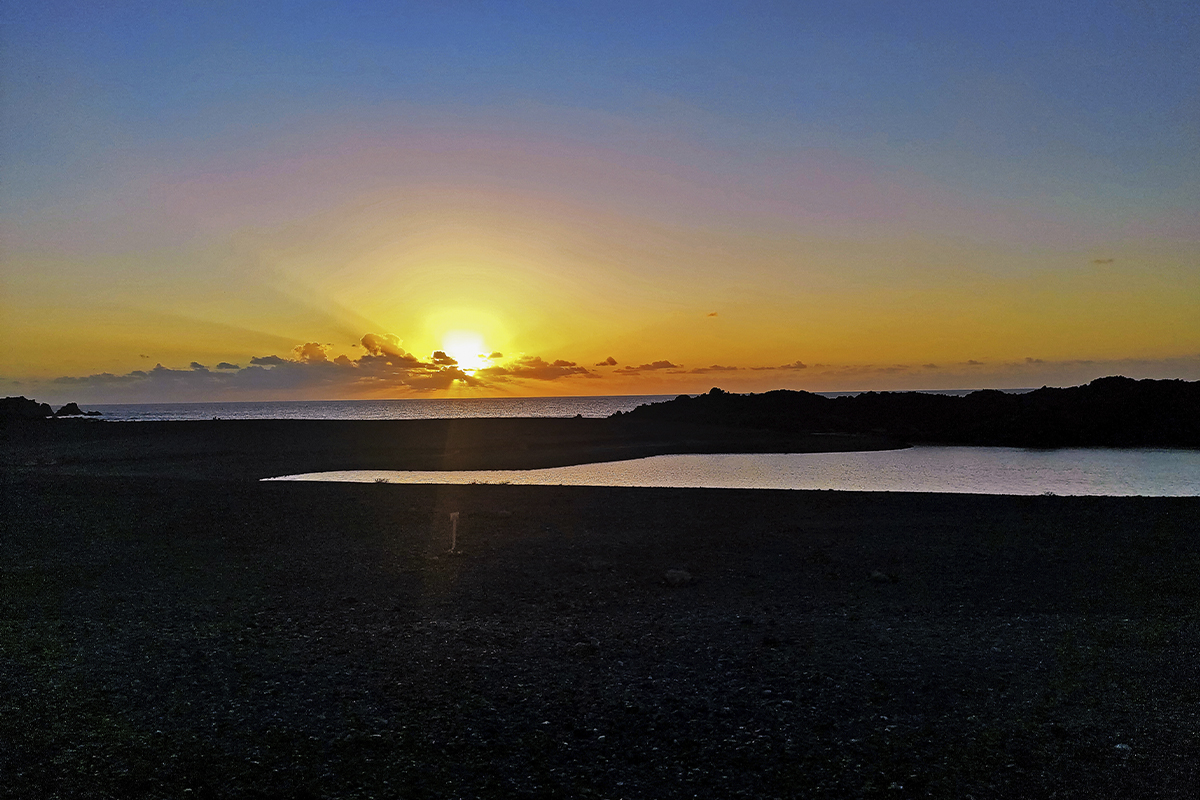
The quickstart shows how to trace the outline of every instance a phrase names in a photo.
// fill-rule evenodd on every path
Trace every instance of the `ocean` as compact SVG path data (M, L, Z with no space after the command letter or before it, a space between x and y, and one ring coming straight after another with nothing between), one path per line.
M170 403L150 404L84 404L84 409L99 411L106 421L162 421L234 419L376 420L517 417L566 417L605 418L619 411L627 412L643 404L669 401L676 395L620 395L616 396L579 397L415 399L307 401Z
M678 395L618 395L612 396L577 397L458 398L454 399L419 398L371 400L291 401L259 402L206 402L139 404L81 404L85 411L101 411L102 419L110 421L162 421L226 419L286 419L355 420L478 418L503 417L566 417L605 418L619 411L628 412L641 405L672 400ZM932 394L966 395L975 389L928 391ZM826 397L852 396L862 392L815 392ZM1010 393L1025 393L1032 389L1005 389Z

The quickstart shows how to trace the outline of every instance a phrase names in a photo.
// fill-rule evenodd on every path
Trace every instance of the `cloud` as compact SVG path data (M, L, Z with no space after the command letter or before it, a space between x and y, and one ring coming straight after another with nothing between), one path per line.
M332 345L324 345L314 342L310 342L293 348L293 352L296 356L296 360L305 363L320 363L328 360L326 350Z
M965 362L965 365L972 366L980 366L984 363L976 360L969 360Z
M136 383L147 379L148 373L138 370L125 375L115 375L107 372L78 377L64 376L53 379L51 383L60 385L79 386L109 386Z
M1094 259L1091 263L1095 265L1103 265L1115 263L1113 258L1106 258L1104 259Z
M738 371L741 367L733 366L712 365L708 367L692 368L694 369L688 371L689 374L703 374L715 372Z
M192 362L187 370L175 370L159 365L149 371L136 370L125 375L103 373L82 377L63 377L52 382L60 385L108 391L136 392L141 395L173 399L237 397L318 396L358 396L406 390L421 392L447 388L455 384L474 386L487 385L484 378L467 374L445 352L435 352L432 363L426 363L399 348L399 338L389 335L366 334L361 341L367 352L356 359L343 354L329 359L331 345L312 342L297 345L287 358L275 354L251 357L249 366L241 368L236 364L221 361L214 373L198 362ZM572 362L547 363L539 361L518 364L519 370L529 374L543 373L556 377L578 371Z
M858 365L829 366L820 374L824 376L847 376L880 375L894 375L911 371L912 367L904 364L888 365L863 364Z
M363 368L377 372L397 369L408 370L420 368L423 366L418 358L400 348L401 339L391 334L380 334L367 333L360 339L362 347L367 350L367 354L352 362ZM339 359L345 357L340 357L334 361L340 364Z
M400 346L402 340L391 334L380 335L367 332L360 340L362 345L371 355L380 356L405 357L406 353Z
M513 379L552 380L576 375L593 377L595 374L571 361L559 360L548 362L537 356L522 356L506 366L495 366L477 370L475 376L502 382Z
M644 364L637 366L625 366L615 371L621 373L632 373L670 369L680 369L682 365L678 365L666 360L660 360L648 364Z
M487 356L487 359L491 360L495 360L503 358L503 354L498 351L494 351Z
M1030 357L1026 357L1023 361L1027 364L1041 364L1045 363L1042 359L1035 359Z
M787 364L776 366L750 367L750 369L758 371L769 370L801 370L806 369L809 367L798 359L797 361Z
M708 317L716 317L718 316L718 312L714 311L715 312L711 312L706 315Z
M603 361L595 363L594 367L595 366L599 367L604 366L615 366L619 363L611 356L610 356Z
M464 372L456 366L425 372L421 374L409 376L405 381L406 385L417 391L429 391L448 388L455 382L465 383L469 386L483 385L484 382Z
M940 369L939 365L932 363L922 364L922 368L931 369Z

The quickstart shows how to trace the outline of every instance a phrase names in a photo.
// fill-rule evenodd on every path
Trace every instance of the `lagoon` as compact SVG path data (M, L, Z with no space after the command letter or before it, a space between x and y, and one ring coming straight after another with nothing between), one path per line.
M834 453L673 455L536 470L426 471L357 470L284 476L266 480L287 480L421 484L504 484L684 488L784 489L1027 495L1200 496L1200 450L1141 448L1077 448L1046 450L993 447L921 446L899 450Z

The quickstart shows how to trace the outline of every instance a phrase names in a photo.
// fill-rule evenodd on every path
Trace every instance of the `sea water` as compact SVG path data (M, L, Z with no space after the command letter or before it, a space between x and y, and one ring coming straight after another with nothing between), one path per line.
M675 455L546 469L466 471L389 471L369 470L316 473L268 479L358 482L444 484L492 483L504 484L694 488L783 489L1036 495L1200 496L1200 450L1081 448L1047 450L995 447L957 447L923 446L900 450L838 453Z
M101 419L108 421L173 421L229 419L382 420L511 417L535 418L544 417L568 417L605 418L617 412L628 412L644 404L667 402L677 395L618 395L587 397L430 398L363 400L162 403L154 404L84 404L84 410L101 412ZM930 394L965 395L974 390L937 390ZM826 397L850 396L861 392L817 392ZM1008 389L1008 393L1025 393L1030 389Z
M101 411L103 421L171 421L227 419L387 420L512 417L575 417L604 418L619 411L628 412L643 404L672 400L675 395L620 395L589 397L495 398L407 399L317 401L168 403L154 404L111 404L85 405L86 410Z

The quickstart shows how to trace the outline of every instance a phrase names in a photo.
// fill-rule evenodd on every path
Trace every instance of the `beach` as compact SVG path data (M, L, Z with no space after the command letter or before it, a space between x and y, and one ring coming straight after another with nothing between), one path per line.
M867 797L1192 797L1200 780L1200 694L1194 674L1200 650L1200 499L1027 497L833 492L258 482L261 477L326 469L520 468L650 454L825 446L821 437L789 440L713 429L621 429L602 419L387 423L73 423L5 432L0 540L3 556L0 794L9 797ZM457 553L450 554L451 513L457 513Z

